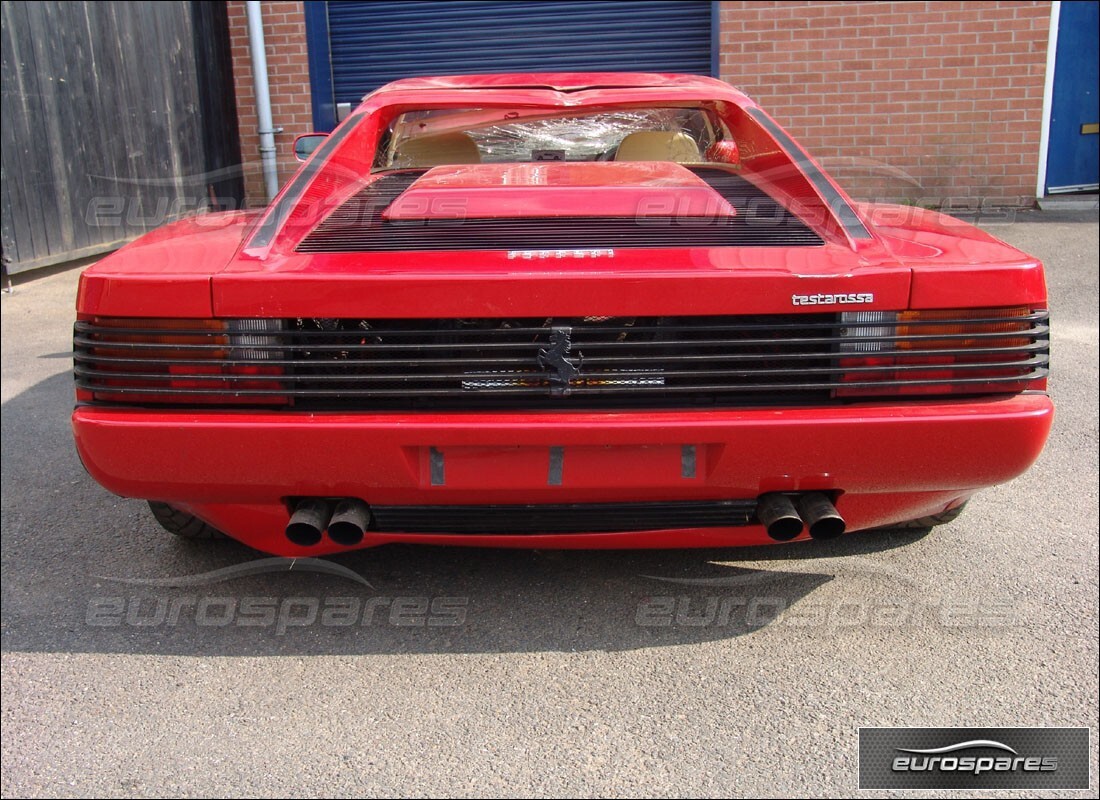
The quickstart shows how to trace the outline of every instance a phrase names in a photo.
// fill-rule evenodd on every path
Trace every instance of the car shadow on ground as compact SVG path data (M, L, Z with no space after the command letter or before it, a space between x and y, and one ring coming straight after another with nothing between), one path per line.
M808 598L833 579L857 579L861 570L890 585L907 580L875 566L855 567L841 559L906 546L927 535L927 530L864 533L831 541L736 549L663 551L526 551L393 545L289 565L231 541L188 543L160 530L143 502L116 498L97 486L84 472L74 452L68 419L72 406L72 379L66 371L35 385L3 405L2 516L3 651L8 652L77 652L198 655L281 655L474 652L613 651L726 639L749 634L803 611Z

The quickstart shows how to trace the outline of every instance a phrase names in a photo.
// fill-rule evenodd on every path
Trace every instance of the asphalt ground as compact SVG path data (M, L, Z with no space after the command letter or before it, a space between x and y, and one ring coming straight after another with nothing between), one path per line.
M1098 452L1098 228L1096 214L1054 213L989 224L995 234L1045 260L1051 289L1055 428L1042 458L1023 478L978 494L960 520L931 532L856 534L831 542L736 550L661 552L533 552L391 547L330 559L346 570L247 573L259 556L235 543L194 544L161 532L142 502L110 496L84 473L74 453L68 419L73 401L70 354L76 269L21 282L2 302L2 775L3 796L302 795L648 795L775 796L856 794L858 726L1090 726L1091 790L1048 794L1097 797L1098 599L1097 500Z

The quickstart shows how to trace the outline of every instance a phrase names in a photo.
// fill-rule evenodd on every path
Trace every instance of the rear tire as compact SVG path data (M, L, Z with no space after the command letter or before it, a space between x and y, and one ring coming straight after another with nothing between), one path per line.
M919 529L930 528L946 524L953 521L962 513L968 503L965 502L956 507L940 513L901 523L884 527L890 529Z
M193 540L212 540L225 538L225 534L216 529L194 516L163 502L149 501L149 506L158 523L166 530L182 538Z

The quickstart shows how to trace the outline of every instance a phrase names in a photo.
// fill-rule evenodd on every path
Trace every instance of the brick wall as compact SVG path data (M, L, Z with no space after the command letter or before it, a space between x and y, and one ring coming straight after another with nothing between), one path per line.
M309 80L303 2L268 1L262 4L272 113L275 128L283 128L284 132L275 136L280 183L281 187L299 166L291 152L294 136L312 131L311 95ZM259 138L245 4L242 0L229 0L227 4L232 48L236 96L240 125L242 158L244 162L246 199L249 205L266 205L259 149Z
M932 203L985 201L1029 205L1035 194L1050 6L1045 2L726 2L721 3L721 77L747 91L806 147L846 189L858 197L902 199Z
M982 201L1030 205L1036 182L1050 4L1043 2L761 2L727 0L721 4L721 77L747 91L813 154L857 198L895 199L932 204ZM303 3L270 1L263 4L274 123L286 131L276 137L282 182L297 166L289 150L294 135L312 129ZM248 202L263 205L264 199L244 1L228 0Z

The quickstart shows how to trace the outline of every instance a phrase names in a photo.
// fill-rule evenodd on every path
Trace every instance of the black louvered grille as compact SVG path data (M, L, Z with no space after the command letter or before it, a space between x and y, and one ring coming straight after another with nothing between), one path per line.
M987 316L953 318L943 311L931 319L884 325L880 322L848 321L836 314L701 317L383 320L329 319L229 320L224 330L176 329L140 320L78 321L74 340L76 382L102 402L277 406L305 410L667 408L701 406L739 407L840 402L862 394L889 393L927 396L1018 392L1047 373L1048 345L1047 313L992 309Z
M717 168L695 168L695 172L738 211L735 217L580 217L471 219L433 219L409 221L383 221L383 211L424 172L406 171L383 175L338 208L299 244L298 252L311 253L458 250L512 250L784 246L814 246L823 244L818 235L759 188L739 176Z
M436 534L552 534L663 530L668 529L746 526L754 519L756 500L733 500L729 501L705 501L527 505L471 505L371 506L371 531Z
M313 343L315 385L330 393L370 393L379 398L397 396L401 403L416 402L422 405L577 407L612 405L616 403L668 403L667 393L683 395L682 403L713 402L718 394L727 402L748 402L747 393L783 389L804 380L797 372L803 368L827 368L832 347L831 331L816 328L811 318L792 316L778 319L761 317L585 319L446 320L429 329L423 321L358 323L349 333L349 320L294 320L304 342ZM359 374L347 381L348 362L358 362ZM324 326L340 326L327 337ZM350 340L360 349L342 350Z

